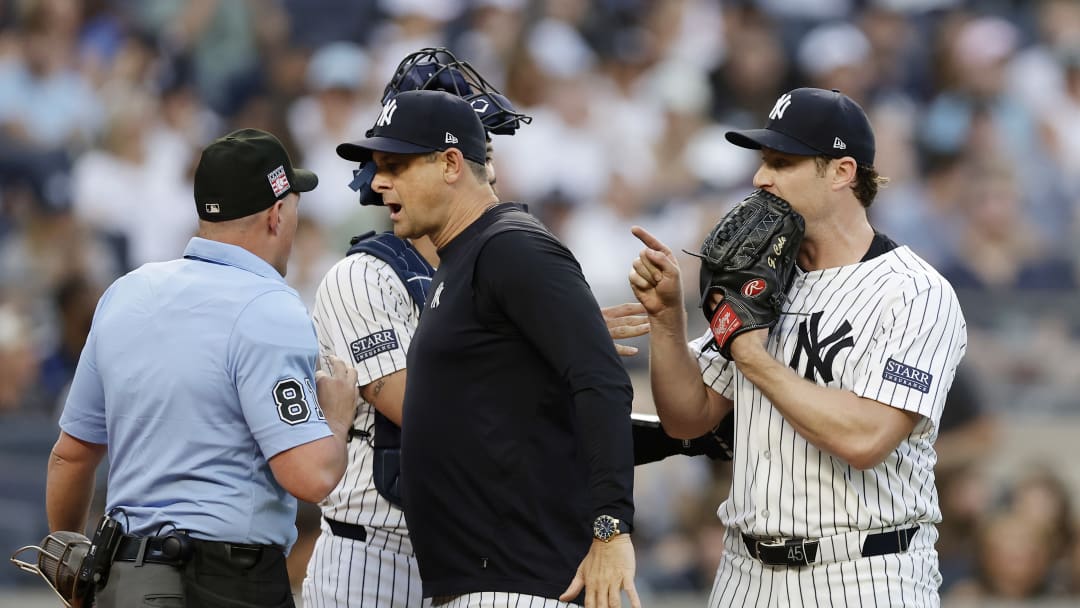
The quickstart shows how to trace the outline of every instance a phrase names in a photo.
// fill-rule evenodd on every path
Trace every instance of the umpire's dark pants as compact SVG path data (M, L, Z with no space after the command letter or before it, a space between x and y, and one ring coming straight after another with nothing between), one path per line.
M218 542L195 541L195 550L189 561L182 566L148 563L136 566L134 562L117 561L113 563L106 586L97 592L95 607L100 608L294 608L284 554L274 547L254 547Z
M145 563L137 568L133 562L114 562L111 568L107 585L96 593L95 607L100 608L135 608L144 607L167 608L185 608L181 570L174 566L151 563Z

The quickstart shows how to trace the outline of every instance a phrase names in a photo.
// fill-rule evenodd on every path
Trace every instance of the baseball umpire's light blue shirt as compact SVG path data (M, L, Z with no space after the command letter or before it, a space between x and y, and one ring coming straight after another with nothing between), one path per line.
M175 525L199 539L277 545L288 550L295 540L296 500L275 481L267 460L281 452L332 434L315 399L314 368L318 350L314 327L298 295L270 264L241 247L195 237L188 244L183 259L145 265L114 282L100 300L59 425L69 435L88 442L108 445L110 461L107 508L122 510L119 520L130 534L151 535Z

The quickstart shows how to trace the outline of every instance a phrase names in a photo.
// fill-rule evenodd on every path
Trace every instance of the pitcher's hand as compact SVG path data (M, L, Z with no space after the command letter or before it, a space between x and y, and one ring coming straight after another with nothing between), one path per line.
M681 274L678 262L671 250L658 239L643 228L635 226L630 230L645 246L638 258L634 260L629 277L630 284L633 292L651 318L660 317L673 310L677 310L680 316L683 311L683 293L681 283Z

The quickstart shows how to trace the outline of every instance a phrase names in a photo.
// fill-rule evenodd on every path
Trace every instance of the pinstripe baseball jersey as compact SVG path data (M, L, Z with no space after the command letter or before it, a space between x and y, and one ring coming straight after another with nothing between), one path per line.
M342 480L320 505L324 518L365 527L367 539L362 542L333 535L325 522L309 563L303 589L305 605L317 607L334 606L427 606L422 597L420 578L402 511L381 496L374 486L372 460L374 453L371 435L375 425L374 407L361 399L353 426L369 435L352 438L348 444L348 465ZM406 355L419 319L419 309L392 265L368 253L353 253L332 266L317 291L313 315L321 355L333 354L354 364L358 372L358 384L366 385L406 367Z
M820 385L849 390L860 396L924 416L881 465L862 471L819 449L806 440L775 410L762 393L714 350L701 351L711 337L709 332L689 344L697 356L705 384L735 402L735 455L731 492L717 512L725 526L754 536L815 538L915 524L934 524L941 520L933 468L937 458L933 446L947 392L966 347L966 325L954 291L945 279L907 247L896 247L855 264L809 272L797 271L779 322L770 334L767 347L770 353L807 379Z
M438 597L434 598L433 606L437 608L576 608L576 604L567 603L553 599L519 593L497 592L481 592L456 596Z

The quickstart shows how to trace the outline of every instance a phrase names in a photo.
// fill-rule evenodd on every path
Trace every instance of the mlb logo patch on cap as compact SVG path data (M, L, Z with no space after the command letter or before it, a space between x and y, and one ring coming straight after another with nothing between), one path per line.
M290 186L284 167L280 166L267 175L275 197L279 197L290 189Z
M208 214L220 214L220 205L216 203L206 203L205 206L205 212Z

